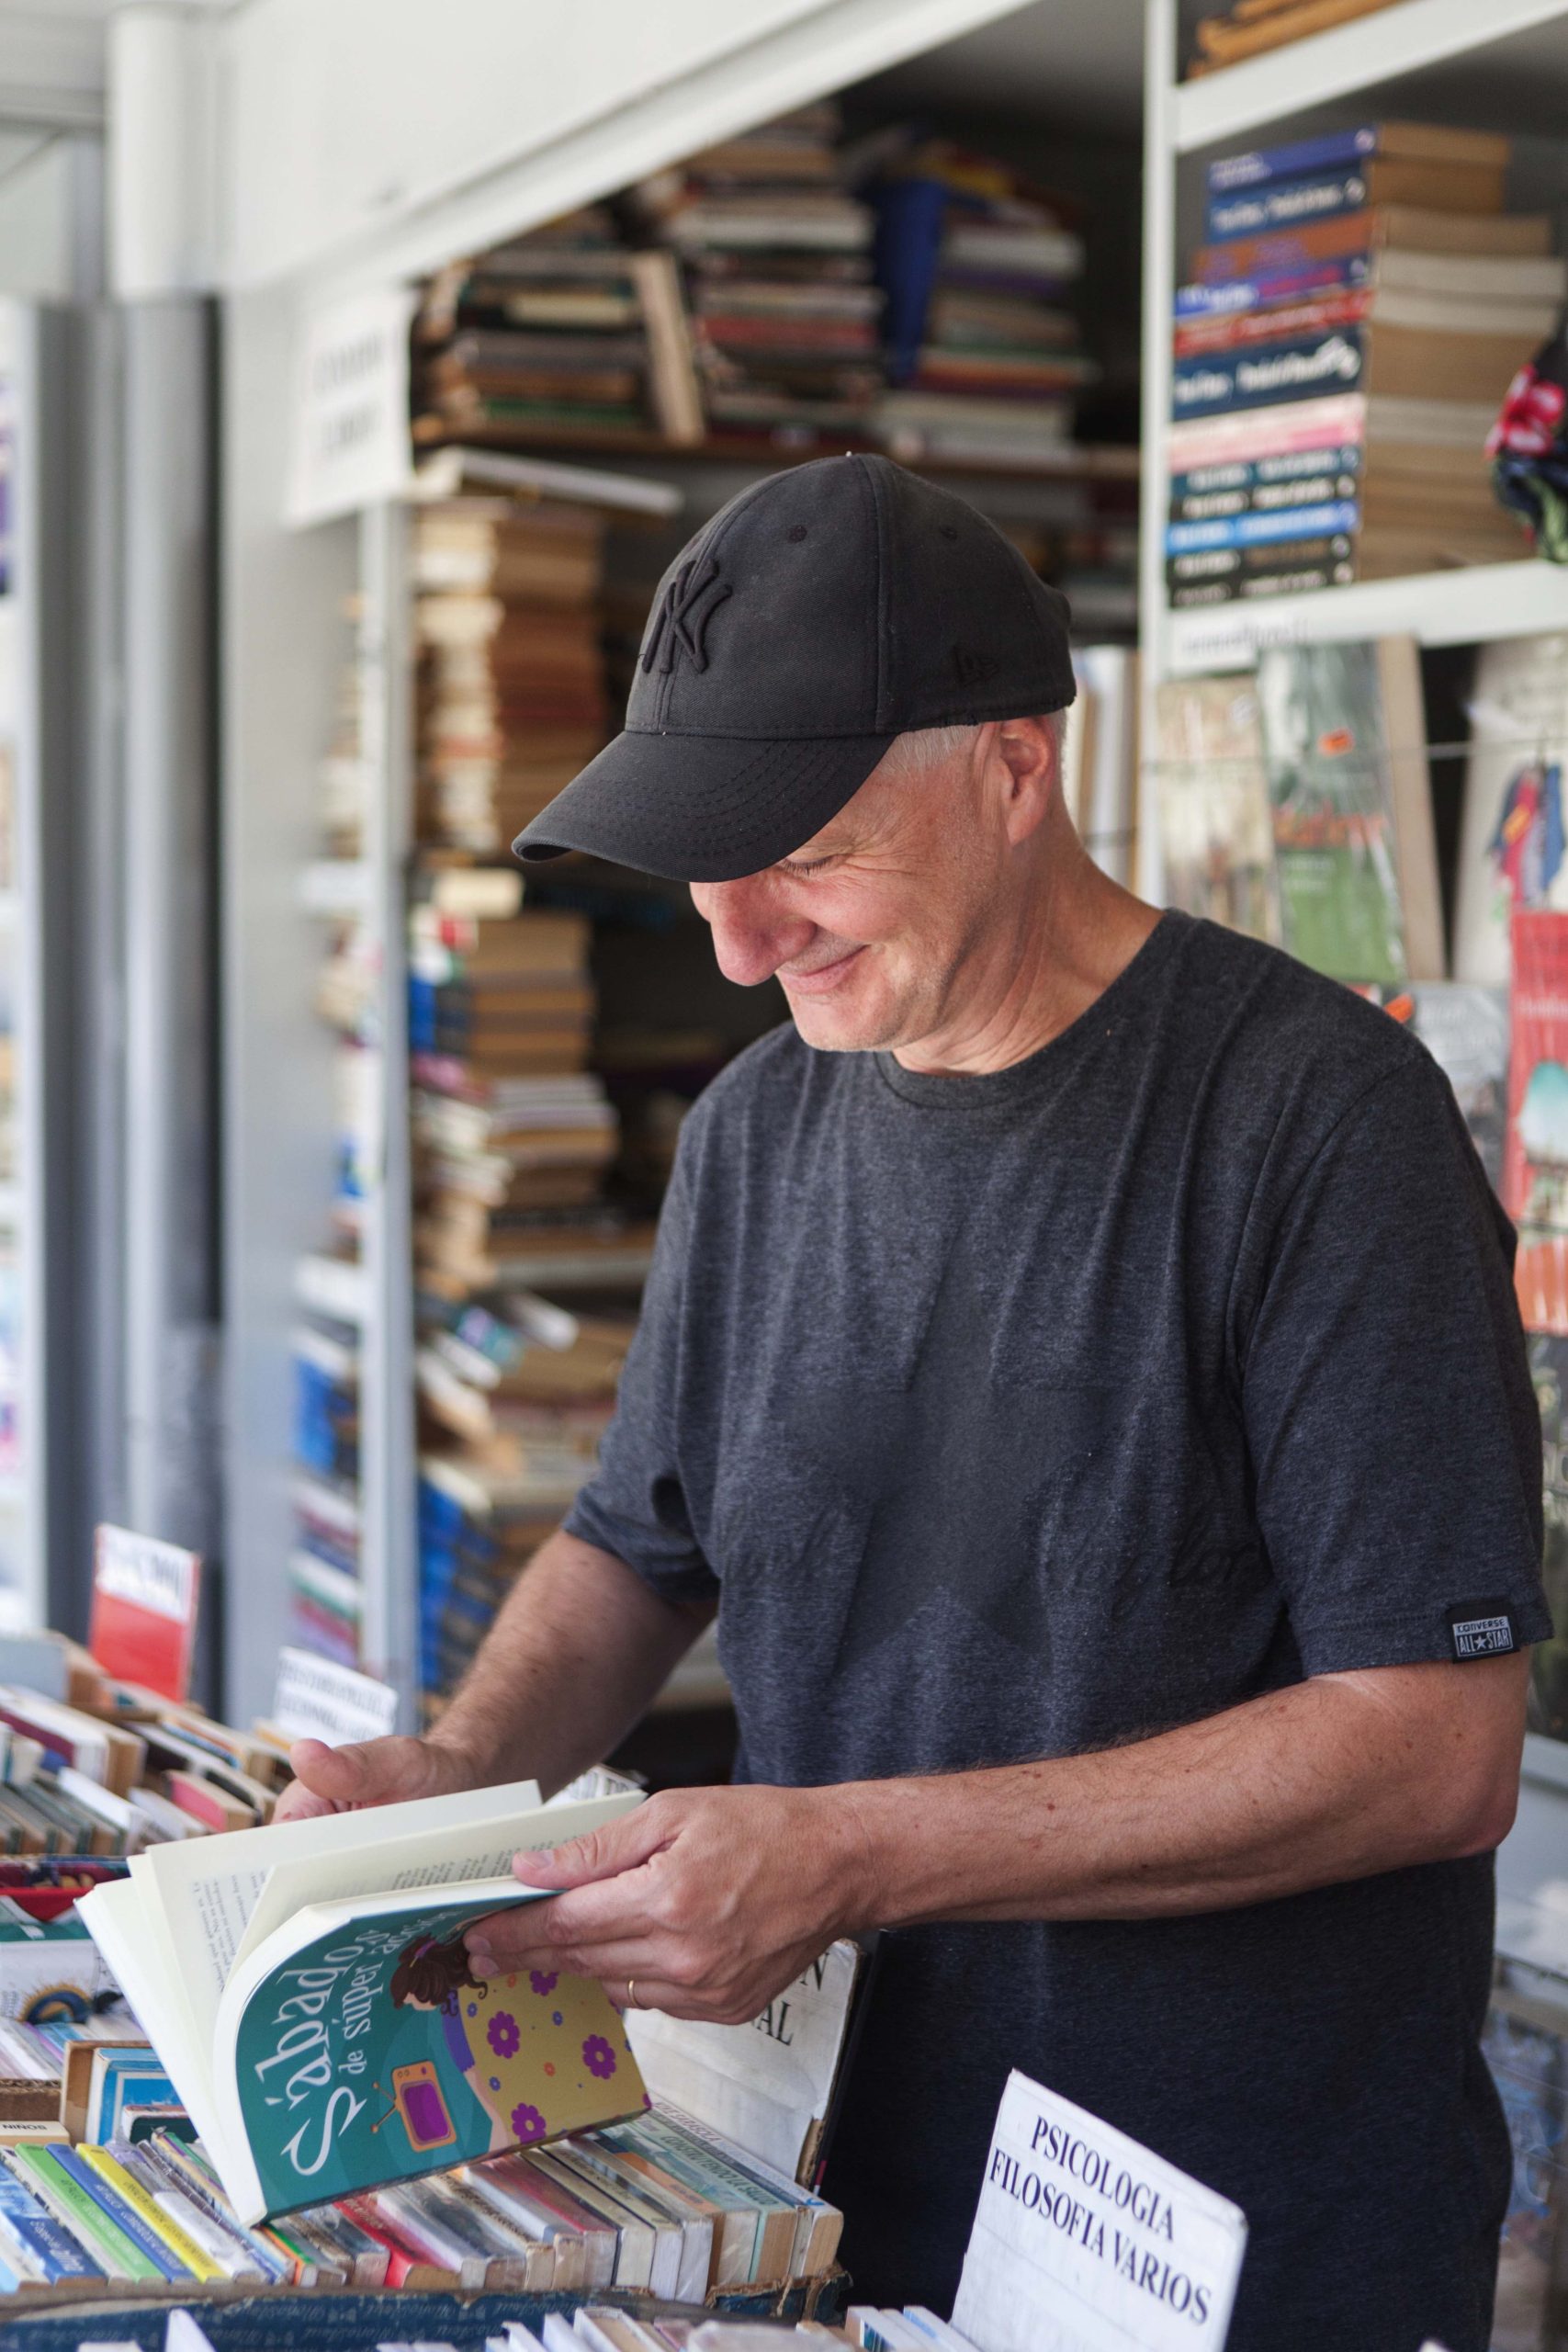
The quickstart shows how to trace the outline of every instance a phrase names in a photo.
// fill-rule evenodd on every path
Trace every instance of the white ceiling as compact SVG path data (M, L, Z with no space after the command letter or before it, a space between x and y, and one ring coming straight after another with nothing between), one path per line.
M958 105L1042 120L1054 129L1137 130L1141 119L1144 35L1144 0L1032 0L1032 4L875 78L874 92L898 106Z
M103 117L105 23L124 0L0 0L0 122L37 124L52 128L96 128ZM236 0L181 0L182 6L197 10L222 9L236 5Z

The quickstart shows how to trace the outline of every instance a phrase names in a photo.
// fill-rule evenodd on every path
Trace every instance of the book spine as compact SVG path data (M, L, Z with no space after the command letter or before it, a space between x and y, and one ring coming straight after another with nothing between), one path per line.
M1171 428L1166 444L1170 473L1180 474L1220 464L1282 458L1322 448L1332 443L1364 447L1367 429L1367 402L1361 394L1328 394L1300 401L1201 418Z
M1216 320L1259 310L1273 309L1314 297L1360 289L1368 284L1371 268L1366 254L1355 254L1253 277L1181 286L1175 296L1174 315L1177 322Z
M110 2152L131 2177L138 2181L150 2199L217 2265L220 2276L231 2280L265 2280L268 2274L237 2234L202 2210L192 2197L167 2183L155 2163L148 2158L146 2150L122 2141L114 2143Z
M1307 139L1216 159L1207 166L1206 184L1210 196L1318 173L1342 169L1365 159L1378 149L1379 136L1376 127L1365 126L1350 130L1325 132Z
M85 2151L61 2145L47 2152L87 2199L91 2199L156 2276L182 2281L191 2275L186 2262L172 2253L159 2230L150 2227L139 2211L87 2161Z
M1312 593L1348 583L1355 578L1355 564L1348 559L1324 559L1286 565L1272 572L1236 571L1224 578L1199 582L1185 582L1170 589L1169 601L1173 610L1191 610L1260 598ZM1288 556L1292 550L1283 549L1280 556Z
M0 2165L0 2230L15 2256L32 2267L49 2283L104 2277L103 2268L16 2174Z
M1318 497L1353 495L1349 487L1304 498L1297 497L1298 485L1313 481L1352 481L1361 470L1362 450L1358 445L1329 442L1319 447L1284 452L1270 457L1235 459L1170 475L1170 520L1203 518L1195 503L1211 497L1241 502L1211 509L1215 513L1240 513L1247 507L1318 502Z
M1278 276L1350 256L1367 257L1378 241L1378 213L1372 207L1248 238L1241 237L1207 243L1196 249L1192 258L1192 278L1205 284Z
M1359 526L1359 506L1355 501L1336 500L1325 503L1202 521L1170 524L1167 528L1166 549L1170 556L1207 549L1236 548L1354 533Z
M120 2280L141 2284L164 2277L160 2267L145 2257L100 2205L56 2159L54 2148L23 2147L13 2152L14 2159L36 2193L67 2233L87 2247L107 2276Z
M1331 328L1358 325L1368 316L1373 298L1369 289L1339 290L1263 311L1201 320L1178 325L1173 341L1173 356L1178 359L1314 334Z
M220 2188L207 2176L183 2142L161 2135L142 2144L147 2158L174 2188L186 2196L220 2229L232 2235L253 2258L269 2284L291 2283L294 2263L254 2233L245 2230L238 2222Z
M460 2282L457 2272L434 2267L409 2247L402 2245L369 2209L367 2199L345 2199L338 2200L342 2208L368 2238L386 2250L388 2256L386 2281L388 2288L434 2287L441 2290L457 2289Z
M1173 417L1179 422L1297 401L1314 394L1352 392L1361 381L1365 359L1360 331L1335 329L1315 336L1247 352L1211 355L1175 363L1172 386Z
M1266 184L1253 189L1211 196L1205 212L1205 234L1212 243L1265 235L1361 210L1368 202L1369 191L1366 176L1355 170L1341 170L1288 182Z
M223 2278L227 2273L167 2213L161 2210L138 2181L102 2146L84 2145L77 2150L81 2159L117 2200L116 2212L123 2206L141 2222L150 2241L159 2245L187 2273L205 2284Z

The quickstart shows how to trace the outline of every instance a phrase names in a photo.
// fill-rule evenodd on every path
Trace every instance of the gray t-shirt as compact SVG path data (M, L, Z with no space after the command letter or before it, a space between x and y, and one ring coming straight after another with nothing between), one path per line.
M1540 1433L1510 1279L1512 1242L1438 1066L1393 1020L1280 955L1201 922L1168 912L1128 967L1077 1022L1032 1058L989 1077L911 1076L888 1056L817 1053L786 1025L741 1056L698 1102L684 1127L642 1319L599 1471L567 1523L672 1598L718 1600L720 1652L737 1700L747 1779L797 1785L951 1770L1111 1747L1206 1716L1306 1675L1438 1659L1550 1633L1540 1586ZM1489 1981L1492 1861L1484 1857L1401 1871L1245 1909L1159 1921L927 1927L888 1936L827 2183L847 2206L845 2258L868 2299L950 2304L998 2098L1011 2065L1086 2106L1242 2204L1252 2224L1233 2351L1414 2352L1424 2336L1483 2352L1507 2143L1476 2042Z

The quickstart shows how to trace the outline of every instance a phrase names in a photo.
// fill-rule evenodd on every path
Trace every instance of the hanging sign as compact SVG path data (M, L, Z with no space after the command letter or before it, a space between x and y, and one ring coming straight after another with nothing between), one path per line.
M1219 2352L1226 2335L1247 2227L1242 2211L1100 2120L1014 2071L1003 2094L953 2316L953 2326L982 2352Z
M409 341L413 296L401 287L356 294L304 317L296 375L294 430L286 520L293 526L311 525L406 492L412 481L409 408Z
M389 1686L327 1658L288 1646L281 1652L271 1726L289 1739L311 1737L332 1746L369 1740L393 1732L397 1721L397 1692Z
M96 1530L94 1575L88 1646L98 1665L112 1678L136 1683L162 1697L184 1703L189 1697L201 1570L199 1555L105 1522Z

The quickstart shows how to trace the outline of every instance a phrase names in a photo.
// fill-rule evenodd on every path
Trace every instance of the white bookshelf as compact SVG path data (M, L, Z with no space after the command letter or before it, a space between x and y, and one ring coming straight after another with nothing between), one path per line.
M1378 93L1405 92L1423 107L1464 119L1467 96L1472 108L1477 79L1568 74L1568 15L1559 0L1401 0L1399 5L1173 88L1168 112L1170 146L1179 155L1246 140L1256 131L1345 99Z
M1406 632L1427 646L1463 645L1568 628L1568 570L1529 559L1177 614L1168 609L1163 572L1168 478L1164 455L1170 402L1172 314L1179 256L1177 173L1210 154L1286 138L1358 115L1426 119L1559 138L1568 90L1568 6L1563 0L1412 0L1189 84L1178 82L1181 55L1179 0L1146 0L1143 492L1140 596L1147 742L1152 741L1152 691L1163 677L1248 666L1265 645L1347 641ZM1568 1877L1568 1745L1533 1736L1526 1739L1517 1824L1498 1855L1499 1950L1520 1951L1517 1937Z
M1411 633L1426 645L1472 643L1568 627L1568 571L1531 560L1376 582L1298 596L1172 614L1166 605L1163 546L1168 498L1164 451L1170 402L1172 306L1179 266L1177 172L1208 154L1348 119L1347 111L1476 123L1477 127L1559 132L1562 106L1568 94L1568 5L1550 0L1410 0L1238 65L1182 84L1179 0L1146 0L1143 495L1141 634L1148 689L1167 676L1247 665L1263 645L1353 640L1393 632Z
M1165 631L1165 674L1172 675L1241 666L1266 645L1344 641L1395 633L1411 634L1427 646L1466 644L1568 628L1568 569L1525 560L1516 563L1467 567L1415 577L1360 582L1338 589L1168 615Z

